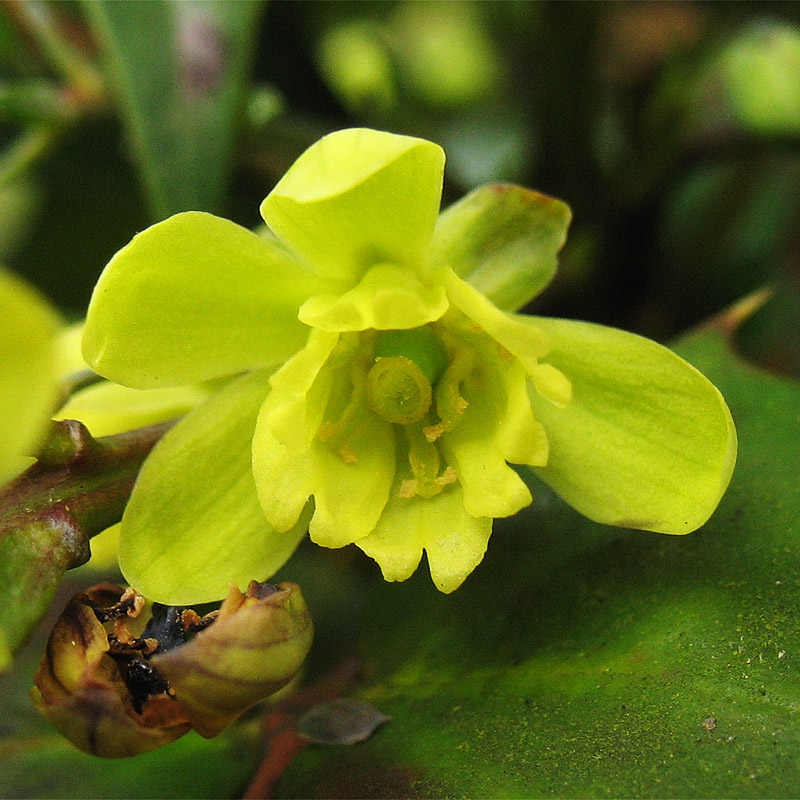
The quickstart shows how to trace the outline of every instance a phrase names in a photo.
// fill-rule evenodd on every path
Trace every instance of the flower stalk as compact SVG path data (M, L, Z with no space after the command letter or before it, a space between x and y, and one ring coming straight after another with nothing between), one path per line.
M90 556L89 539L120 520L141 465L155 444L175 422L167 422L112 436L96 439L77 421L52 423L50 435L41 449L42 458L14 481L0 489L0 649L8 657L22 642L50 605L58 584L65 571L85 563Z

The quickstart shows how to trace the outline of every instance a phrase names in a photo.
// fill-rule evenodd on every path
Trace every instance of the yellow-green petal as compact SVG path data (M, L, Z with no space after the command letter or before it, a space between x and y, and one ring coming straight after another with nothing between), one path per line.
M138 390L107 382L102 382L76 392L53 418L61 420L68 419L80 420L95 437L107 436L163 421L183 416L206 400L212 392L212 388L206 384L145 390Z
M563 245L571 218L570 208L561 201L519 186L499 184L480 187L443 211L438 220L431 244L431 261L434 266L450 266L457 275L491 300L498 308L508 311L518 310L542 291L556 273L557 254Z
M520 361L528 371L538 366L538 361L549 353L551 346L550 340L546 332L530 323L530 318L524 318L504 312L495 306L484 296L465 281L461 279L449 268L442 273L450 302L467 316L491 337Z
M32 455L45 431L56 397L56 366L54 340L59 324L56 314L36 292L6 271L0 269L0 319L3 323L0 338L0 467L0 482L4 482L27 465L25 455Z
M285 359L303 345L309 330L297 320L297 309L311 295L328 290L329 285L302 267L276 243L261 238L232 222L201 212L186 212L172 217L141 232L112 258L96 285L88 312L82 350L87 363L104 377L135 388L152 388L187 384L263 367Z
M322 416L326 407L332 384L332 371L323 369L339 339L337 334L312 329L305 347L288 360L270 379L272 391L259 416L259 426L268 425L272 436L283 445L295 451L308 448L323 421Z
M445 153L438 145L421 139L359 128L339 131L322 138L303 153L260 206L262 215L273 232L320 275L354 285L369 268L378 263L390 263L418 268L422 268L439 209Z
M427 552L432 579L441 592L449 593L456 589L481 561L485 553L492 526L492 518L477 518L468 514L464 508L462 490L457 486L429 499L391 497L374 532L355 544L378 563L386 581L404 581L417 569L424 548Z
M548 334L554 347L548 358L573 384L573 400L564 408L559 408L532 392L531 400L536 416L544 426L551 446L548 466L536 469L536 473L582 514L603 523L673 534L687 533L700 527L715 509L730 480L736 456L736 432L730 413L720 393L700 372L666 348L650 340L620 330L582 322L532 317L529 325Z
M463 491L463 502L466 512L474 517L503 517L512 515L531 503L531 494L520 477L507 463L500 445L499 428L507 403L503 384L494 365L484 363L475 376L463 386L463 396L469 405L462 419L456 427L441 438L441 448L449 464L454 468Z
M506 392L506 405L497 434L498 445L503 456L509 463L533 466L544 466L548 463L549 445L545 429L533 414L529 397L527 376L523 367L516 358L507 363L501 373Z
M297 403L285 403L282 379L265 402L260 414L252 442L253 473L261 505L268 520L280 531L295 524L310 498L314 497L314 509L309 531L315 543L328 547L341 547L367 535L374 527L388 498L395 472L394 434L391 425L380 419L364 405L348 426L346 438L341 442L318 435L331 392L332 376L338 365L328 365L314 373L319 375L305 396L308 408L294 418L294 428L302 429L297 437L285 437L282 425L292 422L285 409Z
M304 518L293 529L278 533L265 519L257 495L251 466L251 442L258 412L269 389L269 371L263 370L236 379L183 419L159 442L143 466L122 520L119 555L121 570L130 584L150 599L171 605L184 605L217 600L226 595L231 582L244 587L251 579L265 580L287 560L306 531Z
M394 478L396 465L393 427L366 408L358 415L353 433L348 439L345 458L321 441L314 444L315 484L314 490L315 510L309 526L311 540L324 547L340 547L359 540L374 530L390 494Z
M429 286L421 281L413 269L399 267L394 264L379 264L369 269L359 283L352 289L342 294L315 295L305 302L299 312L299 319L307 325L329 331L362 331L367 329L388 330L420 327L439 318L446 312L449 305L444 287L440 285Z
M297 524L314 490L316 473L315 463L310 455L311 445L304 449L291 448L279 441L272 433L266 416L262 411L252 439L252 470L258 497L263 513L270 524L278 531L287 531Z

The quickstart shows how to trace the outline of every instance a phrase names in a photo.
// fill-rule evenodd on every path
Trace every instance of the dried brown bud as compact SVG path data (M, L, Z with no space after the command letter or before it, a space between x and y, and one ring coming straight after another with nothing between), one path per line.
M175 740L188 731L191 726L182 708L155 673L148 673L147 662L132 650L130 656L111 654L115 639L110 638L95 609L116 609L121 615L134 617L141 606L132 592L126 598L123 588L110 584L100 584L70 600L51 633L43 660L36 675L31 697L38 710L77 747L85 752L105 757L124 757L149 751ZM116 645L115 652L124 653Z
M220 609L202 618L192 610L154 605L145 627L142 596L111 584L100 584L71 599L52 632L31 693L35 705L51 723L81 750L108 758L141 754L178 738L194 726L203 737L214 736L253 703L282 689L296 675L311 645L313 626L299 587L289 582L274 586L252 582L244 594L234 587Z
M221 608L214 624L185 645L155 656L152 661L167 679L196 730L205 737L214 736L253 703L282 689L298 672L310 648L313 636L312 621L299 587L288 582L273 586L252 581L245 594L233 586Z

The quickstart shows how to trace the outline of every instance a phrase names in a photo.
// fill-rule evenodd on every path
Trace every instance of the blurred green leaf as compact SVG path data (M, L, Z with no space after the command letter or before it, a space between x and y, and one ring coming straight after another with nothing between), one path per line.
M448 597L439 596L422 574L403 585L381 584L366 611L361 647L370 681L360 693L393 719L356 749L309 748L290 766L279 785L279 797L443 797L792 797L800 784L800 736L798 728L800 633L795 615L800 599L797 541L800 534L800 494L797 487L797 454L800 450L800 385L753 370L731 355L720 333L709 331L684 340L676 350L710 375L726 395L741 434L741 457L732 484L716 515L702 530L683 538L604 528L581 518L542 487L535 488L536 504L530 512L498 528L490 544L487 558L461 590Z
M176 3L165 0L118 2L95 0L84 4L85 11L105 50L109 69L156 219L184 210L220 211L233 161L234 136L244 100L244 86L261 2L215 2L196 0Z
M0 739L0 757L4 765L0 780L0 796L20 798L227 798L239 795L254 764L252 748L243 740L224 735L212 740L205 740L193 732L168 747L133 758L112 760L102 759L79 752L47 725L47 730L32 732L28 737Z

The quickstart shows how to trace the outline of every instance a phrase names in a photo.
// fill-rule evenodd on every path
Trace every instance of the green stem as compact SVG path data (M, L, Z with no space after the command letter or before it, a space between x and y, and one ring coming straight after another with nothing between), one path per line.
M10 145L0 157L0 187L11 183L47 153L58 137L62 129L62 125L51 123L31 126Z
M105 93L104 81L96 67L70 39L64 32L64 27L54 13L51 5L39 0L12 0L8 7L25 28L32 35L43 54L57 72L61 74L66 83L83 103L92 104L104 97Z
M0 670L3 666L3 652L10 653L22 642L48 608L64 571L84 563L89 557L89 539L120 520L140 467L150 450L175 421L166 422L95 440L80 422L66 421L54 424L39 461L14 481L0 490Z

